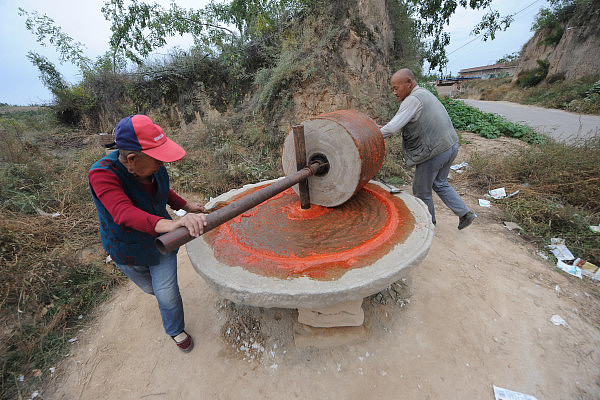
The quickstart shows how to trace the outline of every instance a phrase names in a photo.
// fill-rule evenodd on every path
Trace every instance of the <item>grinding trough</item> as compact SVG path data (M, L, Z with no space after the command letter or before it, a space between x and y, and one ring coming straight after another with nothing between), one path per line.
M283 278L256 273L241 265L232 265L217 258L208 238L203 236L187 243L187 251L194 268L219 295L236 303L260 307L267 307L319 309L345 302L361 300L384 289L394 282L400 279L407 269L417 265L425 258L432 242L434 230L427 208L421 200L405 193L394 195L402 201L414 219L414 224L410 233L370 264L346 270L334 278L324 279L315 279L309 276L297 276ZM277 181L273 180L245 186L221 195L207 204L207 209L221 202L227 203L245 193ZM378 193L388 188L372 180L369 185L376 185ZM394 197L386 191L387 196ZM274 236L279 233L271 231ZM245 218L253 218L250 214Z

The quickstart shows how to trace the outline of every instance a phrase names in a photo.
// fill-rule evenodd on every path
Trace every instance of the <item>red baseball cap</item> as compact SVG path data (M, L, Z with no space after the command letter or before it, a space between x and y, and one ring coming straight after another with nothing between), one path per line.
M186 153L184 149L167 137L161 127L153 122L148 116L142 115L133 115L124 118L116 125L115 132L115 142L118 149L124 150L139 151L157 160L164 162L171 162L176 161L184 157Z

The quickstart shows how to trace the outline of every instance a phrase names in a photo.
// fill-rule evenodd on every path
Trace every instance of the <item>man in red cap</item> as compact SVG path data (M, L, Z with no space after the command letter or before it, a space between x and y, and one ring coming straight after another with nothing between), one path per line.
M146 293L156 295L164 328L183 352L190 352L193 347L193 339L185 330L183 305L177 281L177 251L164 255L160 254L154 244L155 237L183 226L189 230L191 236L200 236L206 224L205 209L201 204L187 202L170 189L168 173L163 164L181 159L186 151L166 136L161 127L144 115L133 115L120 120L115 129L115 143L118 150L111 153L96 162L90 169L89 180L92 196L98 212L102 244L119 269ZM167 204L174 210L184 210L189 213L177 220L172 220L166 208Z

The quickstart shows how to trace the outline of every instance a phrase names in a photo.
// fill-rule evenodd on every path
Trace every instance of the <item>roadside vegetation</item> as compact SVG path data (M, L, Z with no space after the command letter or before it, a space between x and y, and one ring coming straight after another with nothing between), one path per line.
M493 139L501 136L517 138L531 144L536 143L544 143L546 138L527 125L515 123L509 121L503 117L496 114L486 113L467 105L462 102L448 98L441 98L440 100L447 110L455 128L461 130L470 131L486 138Z
M97 226L94 207L90 204L86 179L89 164L95 155L81 144L82 135L57 124L49 108L35 111L5 113L0 115L0 139L4 145L0 155L0 295L0 370L1 376L0 399L23 398L51 374L48 370L68 352L68 340L77 336L78 329L89 322L89 311L104 300L119 277L105 264L103 255L92 251L97 242Z
M517 84L511 82L511 77L505 78L467 81L463 86L463 93L458 97L469 98L476 98L481 100L502 101L509 101L524 104L541 106L547 108L561 109L566 111L596 115L600 114L600 76L589 76L576 81L569 81L559 76L551 76L533 86L522 87Z

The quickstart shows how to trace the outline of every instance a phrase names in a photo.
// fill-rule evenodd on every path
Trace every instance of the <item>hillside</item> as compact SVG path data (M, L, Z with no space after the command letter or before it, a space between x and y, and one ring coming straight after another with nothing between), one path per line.
M549 108L561 109L571 112L587 114L600 114L600 24L600 1L573 0L556 5L553 9L542 9L533 27L535 34L523 47L514 76L497 79L476 80L465 83L462 88L459 97L479 100L506 101Z
M527 71L535 70L538 66L537 60L544 60L549 63L547 77L555 79L577 80L589 76L600 75L600 10L600 1L576 1L571 5L559 10L554 19L548 18L542 21L542 26L524 46L521 52L520 59L513 81L516 81L517 77Z

